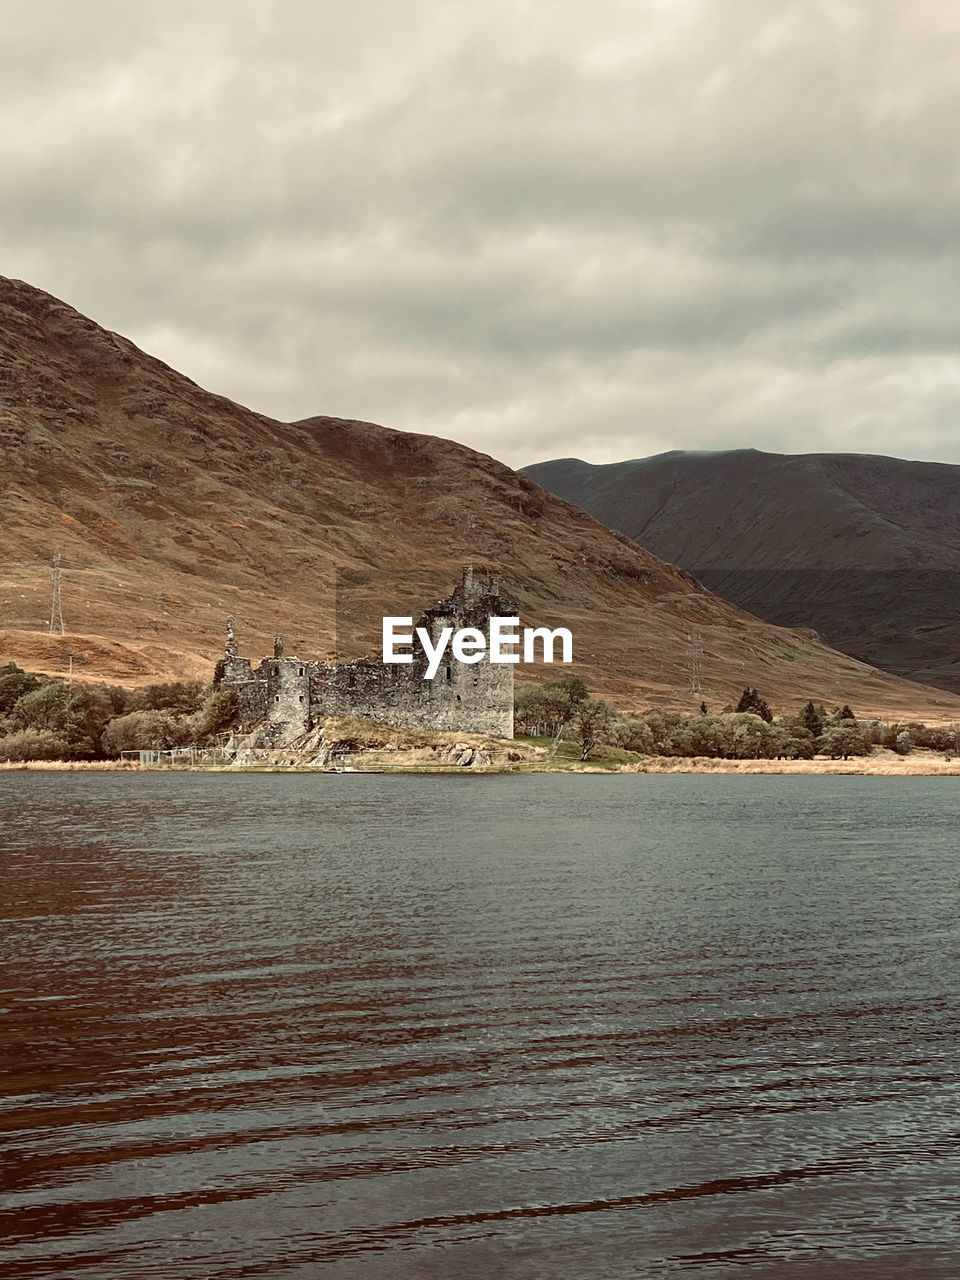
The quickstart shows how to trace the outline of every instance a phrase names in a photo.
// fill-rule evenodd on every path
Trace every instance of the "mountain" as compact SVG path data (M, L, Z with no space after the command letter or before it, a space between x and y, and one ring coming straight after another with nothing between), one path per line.
M854 454L777 455L750 449L711 453L676 452L608 465L593 465L571 458L524 467L523 473L666 559L682 566L714 592L776 624L813 627L829 644L894 673L959 692L960 681L960 466Z
M808 696L852 704L861 713L960 719L960 699L896 679L829 649L808 633L771 627L711 594L680 571L498 462L452 442L328 416L283 424L213 394L27 283L0 279L0 657L45 671L65 671L71 654L75 676L136 685L172 677L207 676L222 648L226 615L236 616L241 652L257 657L271 650L274 633L285 633L287 652L307 657L354 656L370 644L382 614L414 612L451 588L464 564L499 571L527 623L570 626L579 669L594 689L624 706L699 704L689 690L689 635L694 627L702 634L704 696L712 707L731 701L749 681L777 707L795 706ZM65 637L48 635L51 556L62 548Z

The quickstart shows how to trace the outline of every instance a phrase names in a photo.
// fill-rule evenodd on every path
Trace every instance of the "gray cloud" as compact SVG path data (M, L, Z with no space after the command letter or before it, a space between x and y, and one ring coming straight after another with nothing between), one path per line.
M550 5L358 1L347 8L295 0L264 2L5 0L0 61L3 271L47 288L213 389L284 419L331 412L454 437L514 464L573 453L598 461L674 448L854 449L957 461L960 178L953 135L960 99L955 71L960 20L937 0L646 0L557 0Z

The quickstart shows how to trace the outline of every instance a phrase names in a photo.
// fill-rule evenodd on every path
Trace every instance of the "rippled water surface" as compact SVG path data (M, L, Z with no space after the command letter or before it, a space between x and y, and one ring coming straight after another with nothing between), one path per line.
M338 1280L635 1277L900 1278L960 1276L960 1090L958 1086L958 789L952 779L661 776L463 777L9 773L0 774L0 1071L3 1075L0 1272L6 1278L197 1280L271 1276Z

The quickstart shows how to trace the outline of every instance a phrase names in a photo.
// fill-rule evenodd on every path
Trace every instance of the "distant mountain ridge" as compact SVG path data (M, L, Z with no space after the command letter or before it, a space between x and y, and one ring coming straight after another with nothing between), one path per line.
M708 589L779 625L813 627L828 643L893 672L960 692L960 466L857 454L780 455L745 449L712 453L678 451L613 464L595 465L576 459L561 459L522 468L524 474L697 577Z

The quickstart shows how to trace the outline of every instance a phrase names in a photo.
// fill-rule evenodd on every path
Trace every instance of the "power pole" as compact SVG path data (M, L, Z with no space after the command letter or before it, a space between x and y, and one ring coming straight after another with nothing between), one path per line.
M49 634L65 634L65 629L62 612L61 599L61 553L58 547L53 558L52 574L53 588L51 617L49 628Z
M701 678L701 646L700 633L698 629L693 629L690 633L691 657L691 693L696 694L702 693Z

